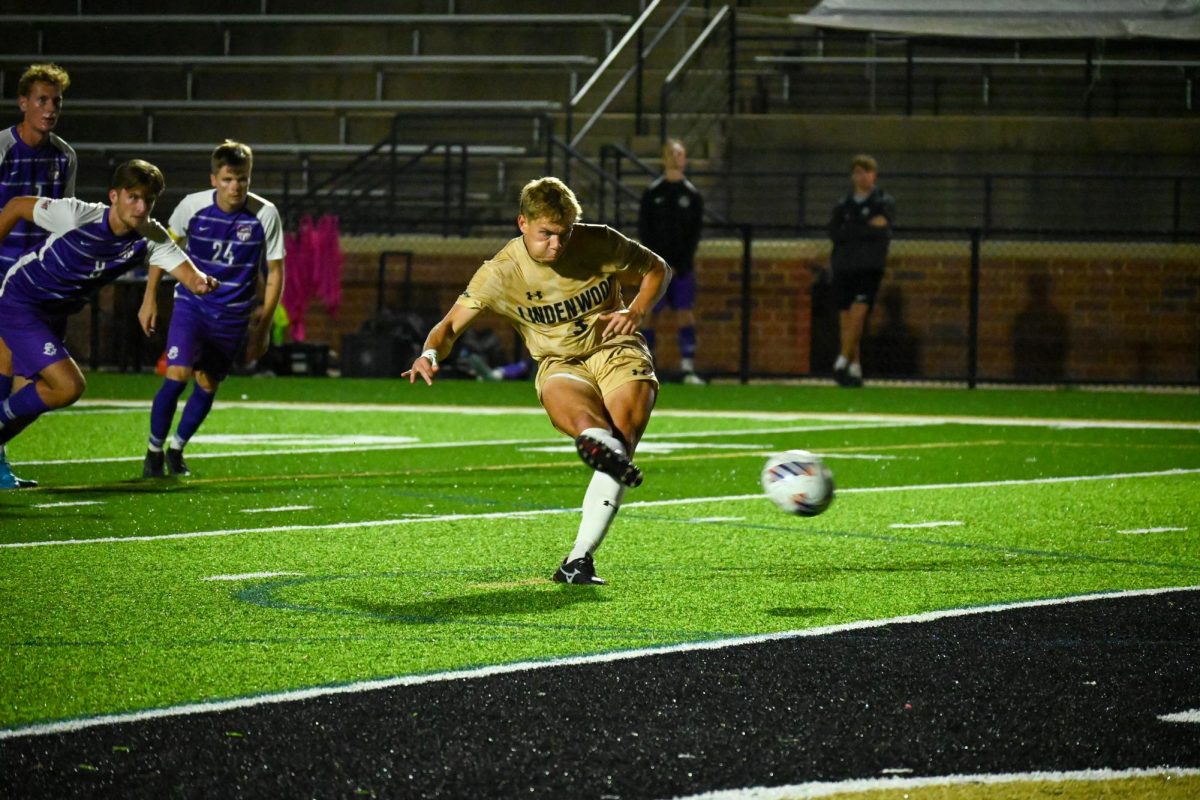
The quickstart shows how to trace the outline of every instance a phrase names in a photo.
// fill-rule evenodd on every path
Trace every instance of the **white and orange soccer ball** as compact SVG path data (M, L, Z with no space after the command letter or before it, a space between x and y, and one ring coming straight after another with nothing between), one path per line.
M832 472L816 454L802 450L789 450L771 456L764 465L761 475L762 486L767 497L783 511L800 516L815 516L827 509L834 497L834 480Z

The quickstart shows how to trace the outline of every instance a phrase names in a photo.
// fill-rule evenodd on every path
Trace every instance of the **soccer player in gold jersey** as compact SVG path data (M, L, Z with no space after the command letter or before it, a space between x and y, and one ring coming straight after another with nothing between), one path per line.
M527 183L522 192L517 223L522 236L512 239L495 257L483 263L449 312L429 333L422 353L405 374L413 384L418 377L430 385L456 340L486 308L510 320L538 365L535 386L541 403L555 428L573 438L581 458L595 471L584 497L581 522L574 546L552 577L557 583L604 584L595 572L593 557L617 513L627 486L639 486L643 475L630 459L647 425L659 390L651 354L637 328L666 290L672 270L660 256L605 225L580 224L581 208L571 189L555 177L545 177ZM641 276L638 292L626 307L617 274L631 272Z

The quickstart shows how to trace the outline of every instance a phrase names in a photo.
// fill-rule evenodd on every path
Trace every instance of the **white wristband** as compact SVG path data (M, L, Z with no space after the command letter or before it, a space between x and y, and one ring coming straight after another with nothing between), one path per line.
M437 367L438 363L437 353L436 349L428 349L422 353L420 357L427 359L431 364L432 366Z

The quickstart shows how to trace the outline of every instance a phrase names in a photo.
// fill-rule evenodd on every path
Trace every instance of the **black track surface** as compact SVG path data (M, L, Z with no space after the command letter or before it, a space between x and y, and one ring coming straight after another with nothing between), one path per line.
M1162 722L1159 715L1200 708L1200 591L997 612L811 638L398 688L0 741L0 793L12 797L517 797L647 798L670 797L727 788L881 776L883 770L910 769L917 775L1200 765L1200 731L1195 724Z

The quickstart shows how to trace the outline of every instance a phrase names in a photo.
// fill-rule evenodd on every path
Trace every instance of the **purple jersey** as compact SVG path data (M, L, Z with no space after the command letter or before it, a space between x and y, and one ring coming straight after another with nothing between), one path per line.
M91 294L114 280L125 271L148 264L171 271L188 259L161 225L152 219L138 229L119 236L113 233L108 222L109 205L82 202L76 198L47 199L37 201L33 214L35 223L50 234L40 249L27 253L6 271L0 290L0 296L5 300L36 307L55 314L70 314L82 309Z
M186 236L186 251L197 268L220 280L220 287L207 295L197 296L178 286L175 291L175 303L187 305L194 312L213 320L243 324L249 319L254 303L258 272L264 261L281 260L284 255L282 228L278 212L274 204L251 192L242 207L232 212L225 212L217 205L215 189L191 194L183 199L170 218L170 228L178 237Z
M32 148L20 138L16 126L0 132L0 207L16 196L37 196L60 198L74 195L77 160L74 150L58 136L52 133L42 147ZM13 230L0 244L0 274L6 272L23 254L40 246L50 234L26 220L19 220Z

